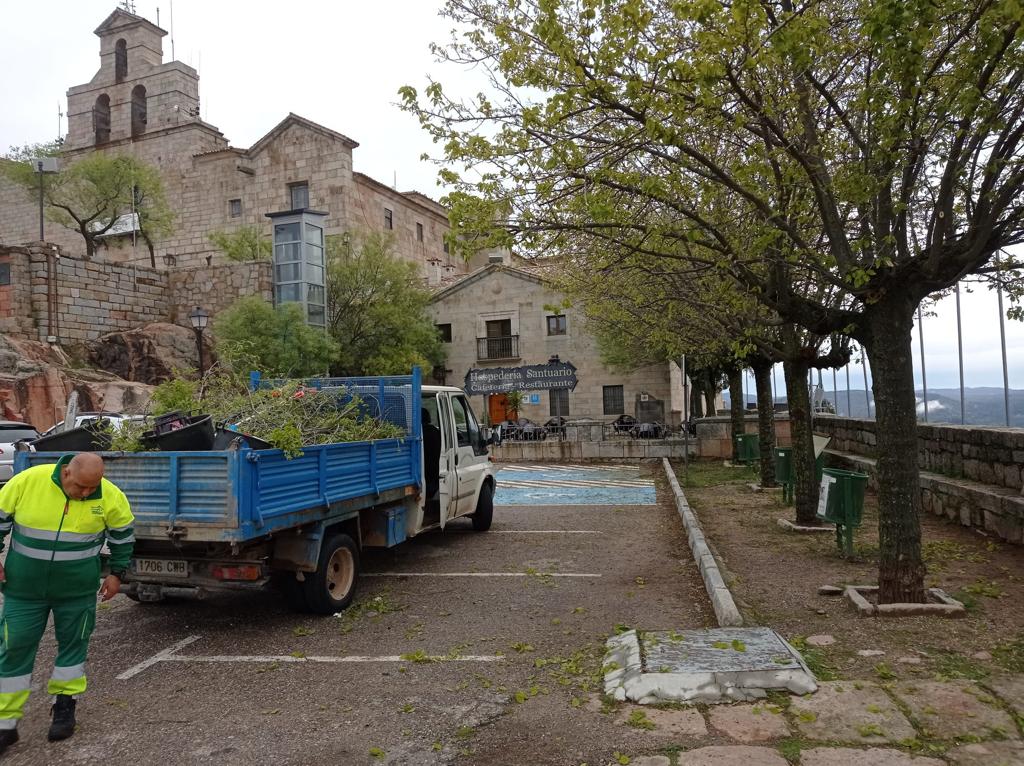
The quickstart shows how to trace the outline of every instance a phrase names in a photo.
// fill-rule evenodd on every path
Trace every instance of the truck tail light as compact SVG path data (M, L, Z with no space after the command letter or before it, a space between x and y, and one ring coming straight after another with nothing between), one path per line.
M213 566L211 572L214 578L221 580L230 580L253 581L259 580L261 576L260 567L253 565L247 565L245 566L232 567L226 566Z

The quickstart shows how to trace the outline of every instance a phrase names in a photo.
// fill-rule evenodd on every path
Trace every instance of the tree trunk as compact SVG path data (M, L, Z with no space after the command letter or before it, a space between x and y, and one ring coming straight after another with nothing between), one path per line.
M83 225L80 229L80 232L85 242L86 250L86 259L92 259L95 254L95 242Z
M785 362L784 368L790 417L796 515L796 522L802 525L811 526L821 524L816 514L818 501L819 487L815 471L815 462L808 383L809 366L805 363Z
M732 440L732 461L738 460L738 450L735 436L745 432L744 417L744 408L742 400L742 372L740 368L736 368L729 371L728 376L730 399L731 432Z
M704 417L703 406L703 397L699 386L693 385L690 390L690 413L691 419L702 418Z
M769 362L753 364L757 395L758 423L760 459L760 479L762 487L777 487L775 471L774 449L775 443L774 409L771 379L771 366Z
M866 313L869 336L865 343L873 377L872 388L875 400L880 562L879 567L879 603L923 603L925 599L924 585L925 567L921 556L920 503L916 402L914 389L912 339L914 307L907 301L871 305Z
M705 410L708 416L713 416L717 415L717 387L712 383L706 383L704 389L704 394L706 402Z

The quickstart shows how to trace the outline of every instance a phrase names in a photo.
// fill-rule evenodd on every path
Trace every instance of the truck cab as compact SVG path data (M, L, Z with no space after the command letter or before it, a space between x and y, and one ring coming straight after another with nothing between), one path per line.
M424 465L423 472L425 490L423 494L421 528L436 524L443 528L449 519L471 515L475 529L485 531L491 525L494 473L488 449L492 441L489 431L479 425L466 394L458 388L437 386L424 386L422 393L422 413Z

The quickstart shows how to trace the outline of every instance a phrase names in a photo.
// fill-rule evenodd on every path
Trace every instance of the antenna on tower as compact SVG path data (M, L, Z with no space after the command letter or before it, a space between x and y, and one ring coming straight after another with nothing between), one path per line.
M58 129L57 140L60 141L62 137L62 122L64 115L62 110L62 106L60 102L58 102Z
M136 10L135 5L133 0L122 0L121 7L125 11L134 15L136 14Z
M158 5L156 8L156 24L158 28L160 25L160 9Z
M175 52L174 27L173 0L170 0L170 30L171 56L172 61L176 60Z

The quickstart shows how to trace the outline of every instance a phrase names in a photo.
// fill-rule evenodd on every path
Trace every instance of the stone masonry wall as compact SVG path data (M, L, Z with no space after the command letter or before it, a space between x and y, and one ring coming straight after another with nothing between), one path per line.
M170 321L184 326L188 325L188 315L194 306L201 306L213 316L227 308L241 296L255 295L272 302L272 267L270 261L253 261L251 262L225 264L214 266L172 270L169 274L168 304Z
M918 464L921 470L932 472L955 478L962 478L994 486L1020 490L1022 486L1022 467L1024 463L1024 429L997 428L970 426L919 424L918 429ZM815 420L815 430L832 438L829 449L871 457L876 457L875 421L824 416L817 416Z

